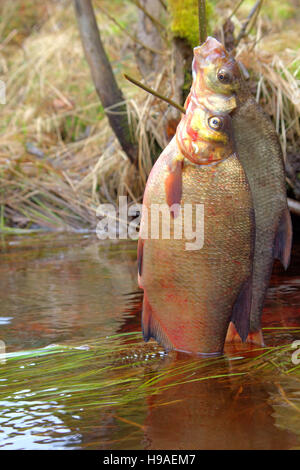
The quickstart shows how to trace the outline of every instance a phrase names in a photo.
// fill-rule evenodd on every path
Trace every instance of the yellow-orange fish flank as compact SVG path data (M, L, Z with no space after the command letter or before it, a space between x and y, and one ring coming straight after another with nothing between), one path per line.
M159 157L149 176L143 200L144 207L141 224L141 235L138 248L139 272L139 284L144 290L142 324L145 341L152 337L166 348L201 354L217 354L222 352L230 319L243 339L248 336L252 289L252 271L255 228L252 198L248 181L235 151L231 119L227 114L212 112L202 106L194 107L191 102L177 129L177 134ZM175 237L177 223L188 220L188 204L192 205L195 217L198 208L203 208L203 225L197 229L203 231L203 244L195 250L190 239ZM165 207L164 220L170 215L170 238L164 238L163 230L160 226L157 239L151 238L150 228L153 217L152 208Z

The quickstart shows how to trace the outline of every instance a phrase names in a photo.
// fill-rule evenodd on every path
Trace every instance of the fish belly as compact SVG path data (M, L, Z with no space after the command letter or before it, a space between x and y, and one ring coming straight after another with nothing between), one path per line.
M234 154L218 165L198 166L184 159L181 208L179 215L171 221L170 239L165 238L161 227L157 240L151 237L151 223L154 219L151 209L155 205L166 204L164 181L168 173L167 163L170 157L178 152L177 143L173 140L161 155L153 168L148 180L144 198L144 206L141 225L144 229L148 225L148 238L144 237L143 244L143 264L140 284L144 290L144 305L151 313L153 330L161 334L150 332L165 348L204 354L222 352L228 326L236 300L244 284L251 278L254 234L253 209L251 193L243 168ZM197 224L197 232L203 234L203 247L198 239L199 249L187 249L187 243L195 244L195 240L189 240L184 236L180 239L174 239L175 233L181 220L191 221L190 205L193 209L193 224L188 224L196 231L196 207L199 208ZM164 218L170 212L167 206ZM187 225L183 223L184 230Z

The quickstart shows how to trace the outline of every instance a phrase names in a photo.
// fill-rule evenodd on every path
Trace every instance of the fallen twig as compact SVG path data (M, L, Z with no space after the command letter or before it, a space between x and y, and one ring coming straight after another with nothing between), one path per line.
M258 0L250 12L244 23L238 36L236 40L236 44L235 45L237 46L243 37L247 35L246 31L252 19L256 20L257 17L261 8L263 1L264 0ZM252 29L252 25L251 27L248 32ZM252 24L254 22L253 20Z
M151 88L143 84L139 81L131 77L126 74L122 74L126 79L147 92L153 95L166 102L172 106L176 108L181 112L185 114L186 111L184 107L175 102L171 99L167 98Z
M199 31L199 45L203 44L206 40L207 36L207 29L206 10L206 1L204 0L198 0L198 11Z
M157 49L155 49L147 45L141 41L135 36L131 35L128 30L124 27L113 17L103 8L101 6L97 7L102 11L104 15L105 15L115 24L134 42L138 44L145 49L146 49L155 54L165 55L165 52Z
M144 7L139 1L140 0L131 0L131 2L135 4L152 22L157 28L158 29L165 40L167 39L166 32L166 28L160 22L160 21L153 17Z

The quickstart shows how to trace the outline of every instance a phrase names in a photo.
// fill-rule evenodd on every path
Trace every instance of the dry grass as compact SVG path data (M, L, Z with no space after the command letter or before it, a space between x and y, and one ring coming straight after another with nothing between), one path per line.
M288 150L294 148L299 150L300 142L300 124L299 120L300 110L300 90L299 86L300 78L300 48L294 49L288 47L284 47L284 34L281 38L278 34L271 35L264 38L263 31L266 26L261 18L258 21L258 25L256 33L249 41L241 43L237 51L237 56L255 76L256 82L256 98L272 118L280 138L285 159ZM294 39L297 45L296 30L290 32L289 40ZM270 29L271 23L267 23ZM274 54L274 49L277 50Z
M141 201L145 182L159 148L166 146L165 125L167 105L126 83L122 76L122 71L137 76L132 40L98 10L97 16L102 36L118 80L127 98L128 111L139 146L139 170L131 165L111 131L93 86L83 54L72 5L68 0L52 2L34 2L17 0L5 3L1 8L0 39L0 77L7 85L7 105L1 105L2 113L0 143L0 231L40 227L58 230L94 229L96 222L95 210L101 202L114 202L119 195L128 195L131 201ZM266 34L274 25L264 13L253 34L239 44L238 55L252 71L258 99L273 118L280 135L285 153L291 146L299 149L300 129L298 117L300 104L299 91L300 53L292 46L294 37L296 45L298 31L296 25L290 24L288 37L276 31ZM100 2L123 26L131 30L137 16L136 7L130 2L106 2ZM165 55L165 66L152 85L163 93L172 95L171 56L166 46ZM224 2L223 19L228 15L234 2ZM232 18L238 29L241 25L239 12ZM275 24L279 31L281 23L277 17ZM273 45L276 41L276 53Z

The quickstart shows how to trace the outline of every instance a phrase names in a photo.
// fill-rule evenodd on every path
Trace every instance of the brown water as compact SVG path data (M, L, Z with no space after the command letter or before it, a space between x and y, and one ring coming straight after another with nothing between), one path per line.
M207 360L176 354L167 355L154 343L143 344L140 332L141 295L138 290L136 276L136 246L135 242L107 243L100 242L92 235L48 235L8 236L2 237L0 259L0 340L5 342L6 356L0 355L0 449L279 449L300 448L300 376L291 360L293 340L300 339L300 246L295 244L291 267L285 274L276 266L265 306L264 331L267 346L278 346L277 350L253 348L244 345L226 348L224 357Z

